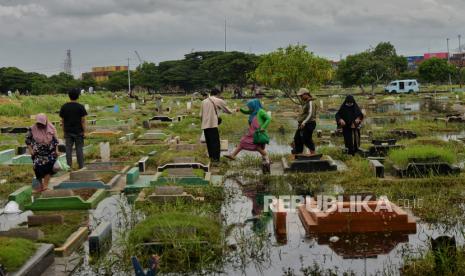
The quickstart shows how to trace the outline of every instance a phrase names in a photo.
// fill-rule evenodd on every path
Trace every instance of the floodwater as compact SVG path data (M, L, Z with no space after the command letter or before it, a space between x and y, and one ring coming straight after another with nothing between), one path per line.
M265 231L270 243L265 248L268 258L263 262L254 262L252 258L243 266L236 263L227 265L227 271L232 275L242 274L247 275L283 275L283 271L289 268L298 273L301 267L311 267L316 262L321 269L330 269L336 272L352 271L358 275L369 275L389 271L391 275L397 275L402 264L403 252L416 253L426 248L431 237L435 238L440 235L455 235L459 244L465 243L458 227L448 231L440 230L440 226L436 227L428 224L417 224L417 232L413 234L388 234L378 233L374 235L342 236L336 235L340 240L333 243L329 241L332 235L323 235L311 238L306 237L305 231L297 213L287 213L287 242L283 243L278 241L274 234L272 218L259 221L265 224L259 227L250 222L238 231L244 231L246 236L252 239L253 235L259 235L258 231ZM236 195L229 204L225 205L222 212L226 218L227 225L240 225L261 213L263 216L263 208L257 201L257 194L253 192L242 193L240 187L232 181L226 181L225 187L233 190L232 194ZM229 242L234 243L235 239L231 236Z

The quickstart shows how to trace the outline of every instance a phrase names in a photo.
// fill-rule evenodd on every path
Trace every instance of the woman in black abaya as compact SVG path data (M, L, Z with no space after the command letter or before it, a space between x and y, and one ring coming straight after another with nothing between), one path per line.
M360 126L362 122L364 117L360 109L352 95L348 95L341 106L339 110L335 115L338 127L342 128L344 138L345 146L348 150L348 154L354 155L358 151L360 144Z

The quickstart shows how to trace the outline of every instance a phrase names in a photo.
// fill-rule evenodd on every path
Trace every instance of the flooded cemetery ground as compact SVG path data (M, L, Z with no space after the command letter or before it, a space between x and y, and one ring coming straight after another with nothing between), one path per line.
M31 189L33 173L29 155L17 148L24 144L25 133L11 133L11 129L30 126L34 122L30 115L46 110L58 110L66 97L34 97L36 101L14 97L0 107L0 125L10 131L0 135L0 244L0 257L9 273L25 268L47 275L135 275L134 263L139 262L145 272L154 261L159 273L189 275L456 275L465 275L465 238L464 234L465 180L463 176L465 129L463 93L435 94L359 96L355 98L367 117L361 127L361 151L353 157L344 152L342 135L336 128L334 116L343 100L343 96L319 97L319 119L313 136L317 146L317 156L290 156L291 144L297 124L295 118L300 109L285 98L262 99L264 108L271 112L272 121L268 130L272 139L267 147L272 162L269 175L263 171L262 161L257 153L241 152L235 161L222 160L218 165L210 164L201 136L199 114L201 100L185 96L163 96L163 113L155 113L155 102L147 99L142 102L103 93L95 95L84 95L80 101L87 106L93 134L85 142L86 165L84 169L58 173L52 179L49 191L38 194ZM233 150L247 129L247 115L224 115L220 129L223 155ZM24 259L9 260L1 252L13 252L24 247ZM247 100L230 99L226 94L228 106L243 107ZM50 111L50 121L58 121L58 115ZM37 266L31 265L28 259L37 260ZM378 208L387 201L389 208ZM109 152L103 142L110 142ZM48 249L42 244L52 244Z

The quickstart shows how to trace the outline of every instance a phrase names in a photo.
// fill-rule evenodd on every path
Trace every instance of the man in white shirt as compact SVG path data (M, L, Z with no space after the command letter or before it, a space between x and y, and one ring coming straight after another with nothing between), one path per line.
M211 90L210 96L203 100L201 106L200 114L202 123L201 122L201 127L204 133L205 139L207 146L209 156L212 162L219 162L220 158L220 138L218 129L219 121L218 123L219 113L220 110L228 114L232 113L226 105L225 101L217 97L220 92L217 88Z

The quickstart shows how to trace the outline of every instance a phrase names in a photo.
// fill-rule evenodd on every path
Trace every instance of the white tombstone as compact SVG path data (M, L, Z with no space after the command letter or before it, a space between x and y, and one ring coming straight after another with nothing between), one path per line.
M88 104L85 104L84 106L86 111L88 112L90 108Z
M109 162L110 160L110 143L108 142L101 142L99 145L100 149L100 154L102 163L103 162Z
M320 109L323 109L324 108L323 101L324 100L320 100Z
M91 95L94 91L94 88L93 87L89 87L88 90L88 91Z
M9 97L12 97L12 92L9 90L7 93Z
M187 107L186 105L188 111L190 111L192 108L192 102L188 101L187 103Z
M136 110L136 103L131 103L130 106L131 110Z

